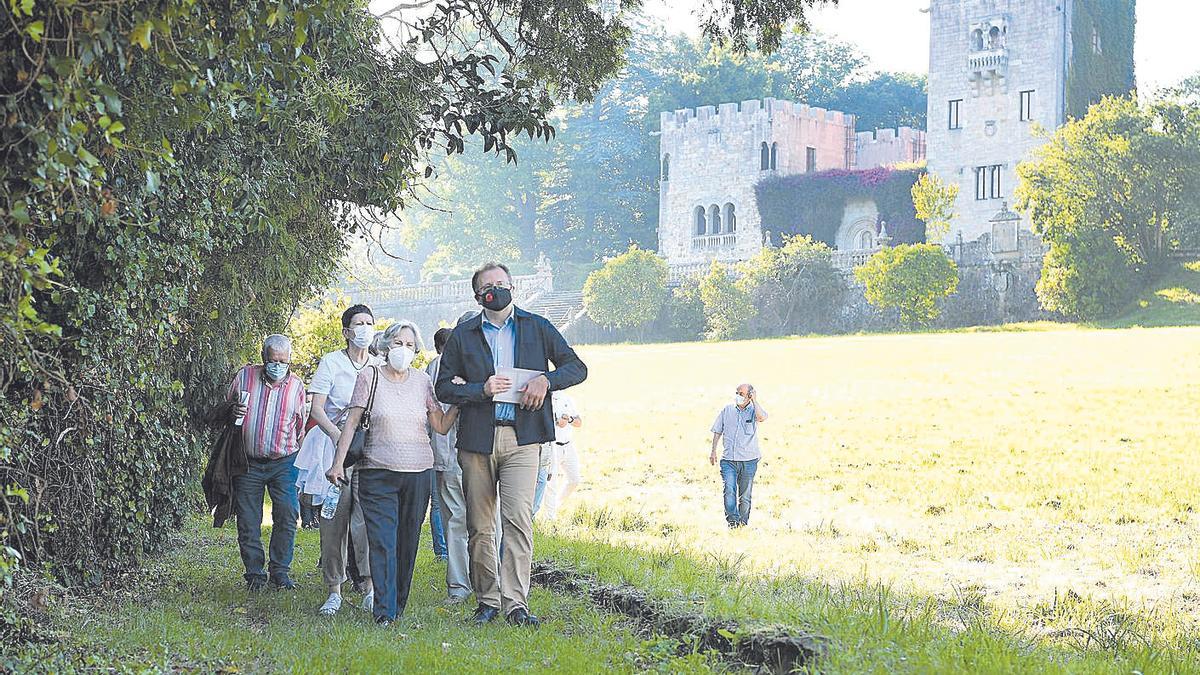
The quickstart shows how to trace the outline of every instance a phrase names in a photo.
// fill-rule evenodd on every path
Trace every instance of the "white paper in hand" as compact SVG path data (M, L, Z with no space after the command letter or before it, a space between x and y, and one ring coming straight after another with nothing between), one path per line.
M508 391L497 394L493 397L493 402L499 402L518 404L523 396L522 389L534 378L544 373L542 371L514 368L507 368L503 367L497 369L496 374L502 377L507 377L513 383Z

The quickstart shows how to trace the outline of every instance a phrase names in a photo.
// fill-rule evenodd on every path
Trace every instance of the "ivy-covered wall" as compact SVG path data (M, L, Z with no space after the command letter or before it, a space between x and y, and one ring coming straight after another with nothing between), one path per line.
M1075 0L1071 27L1073 51L1067 75L1067 116L1082 119L1091 104L1097 102L1105 95L1125 95L1135 89L1134 46L1136 0ZM1094 47L1094 31L1099 37L1099 52Z
M763 230L771 232L774 245L780 246L785 235L808 235L831 246L836 246L836 236L848 202L857 199L873 199L894 243L915 243L924 241L924 224L917 219L911 196L912 185L927 171L924 167L906 169L876 168L861 170L837 170L764 179L756 187L756 202Z

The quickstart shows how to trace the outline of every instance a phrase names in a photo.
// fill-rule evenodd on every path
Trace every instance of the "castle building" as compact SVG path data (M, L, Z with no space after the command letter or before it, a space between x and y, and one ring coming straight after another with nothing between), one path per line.
M1016 166L1069 118L1085 115L1088 105L1107 94L1127 95L1133 88L1134 0L930 0L930 64L928 82L928 132L906 128L857 133L853 114L772 99L661 113L659 249L676 277L704 271L712 261L735 262L753 257L763 246L764 229L755 200L755 186L765 178L842 169L868 169L927 159L929 171L959 188L955 219L945 244L983 240L1036 249L1027 220L999 219L1012 232L994 233L996 216L1005 204L1015 204ZM875 249L881 219L872 199L848 202L831 244L850 251Z
M755 202L755 185L765 177L879 166L924 160L925 133L908 128L856 133L854 115L770 98L761 101L753 100L661 113L660 200L658 252L666 258L676 276L704 271L712 261L731 262L749 259L761 251L764 236Z
M989 221L1005 202L1015 204L1016 166L1070 117L1083 116L1088 105L1107 93L1126 94L1133 88L1133 0L931 0L930 63L928 85L928 169L949 183L958 185L957 219L947 237L971 241L992 230Z

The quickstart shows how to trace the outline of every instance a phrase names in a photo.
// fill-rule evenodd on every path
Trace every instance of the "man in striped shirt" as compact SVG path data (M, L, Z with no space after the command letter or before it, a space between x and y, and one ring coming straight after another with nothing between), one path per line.
M295 588L290 573L299 508L295 460L304 432L306 391L302 381L290 372L291 342L285 335L273 334L265 339L262 349L263 365L245 365L231 382L227 393L235 418L242 416L242 440L248 460L248 472L233 479L237 519L238 541L248 589L254 592L263 589L269 581L273 587L290 590ZM273 526L269 544L269 566L264 572L265 557L261 539L261 527L264 503L264 490L271 494Z

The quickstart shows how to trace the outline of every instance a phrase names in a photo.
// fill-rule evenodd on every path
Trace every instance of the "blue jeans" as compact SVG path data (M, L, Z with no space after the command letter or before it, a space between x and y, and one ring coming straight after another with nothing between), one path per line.
M533 514L536 515L540 508L548 482L549 470L549 466L539 466L533 504Z
M404 612L409 596L424 519L432 485L432 469L419 472L400 472L381 469L361 469L359 476L359 496L366 524L374 597L373 613L376 619L394 620Z
M724 486L724 506L727 524L731 527L743 526L748 524L751 508L751 496L754 479L759 459L744 461L721 460L720 465L721 475Z
M288 576L294 552L294 543L299 511L299 503L296 482L299 473L294 464L296 453L276 460L248 460L248 473L233 478L239 550L245 570L244 578L248 581L267 578L268 571L272 580L280 580ZM269 543L269 569L264 571L265 557L261 539L261 531L265 489L269 493L272 503L272 530Z
M437 480L438 472L434 471L430 473L432 477L429 516L433 551L436 556L443 559L448 558L448 551L445 534L442 513L442 506L440 492L437 486Z

